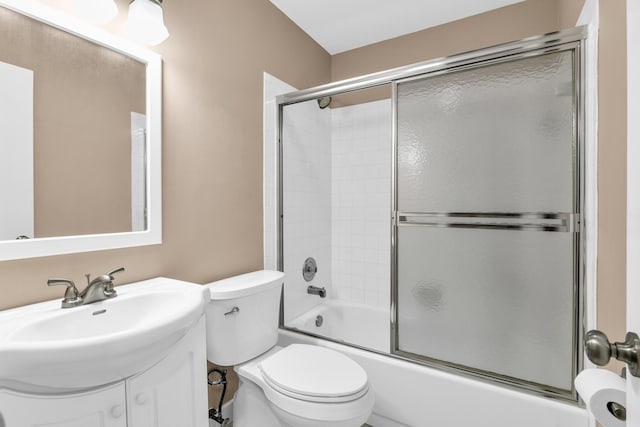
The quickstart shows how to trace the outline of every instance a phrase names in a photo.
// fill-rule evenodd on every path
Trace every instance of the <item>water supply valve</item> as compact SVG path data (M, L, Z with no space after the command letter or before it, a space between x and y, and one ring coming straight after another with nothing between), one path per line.
M209 408L209 418L213 420L219 424L223 427L227 426L230 422L230 418L224 418L222 414L222 406L223 402L226 392L227 386L226 369L213 368L208 371L207 376L207 381L210 386L215 386L222 385L223 387L218 406L218 408ZM219 378L215 380L211 379L211 374L218 374Z

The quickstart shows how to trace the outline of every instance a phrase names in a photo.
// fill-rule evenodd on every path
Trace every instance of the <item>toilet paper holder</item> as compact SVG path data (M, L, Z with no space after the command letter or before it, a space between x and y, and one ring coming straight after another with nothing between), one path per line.
M609 402L607 405L607 410L617 419L621 421L626 421L626 408L622 404L615 402Z
M640 377L640 339L637 334L630 332L627 333L624 342L620 342L610 343L607 337L603 332L596 330L591 330L585 334L585 351L587 356L590 361L599 366L603 366L607 364L612 357L627 364L629 373L636 377Z

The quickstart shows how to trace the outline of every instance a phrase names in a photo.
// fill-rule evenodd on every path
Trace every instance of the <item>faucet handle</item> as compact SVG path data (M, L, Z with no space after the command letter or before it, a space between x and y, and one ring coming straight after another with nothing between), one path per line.
M125 268L123 267L119 267L112 270L105 274L111 277L111 280L114 280L114 274L121 273L125 271Z
M67 308L76 306L81 304L82 300L76 287L74 282L70 280L61 278L52 278L47 280L47 285L50 286L64 285L67 286L61 305L62 305L62 308Z
M110 278L110 282L106 284L104 293L107 297L112 298L110 297L114 297L118 294L114 288L113 280L115 280L114 275L125 271L125 267L119 267L112 270L105 274Z

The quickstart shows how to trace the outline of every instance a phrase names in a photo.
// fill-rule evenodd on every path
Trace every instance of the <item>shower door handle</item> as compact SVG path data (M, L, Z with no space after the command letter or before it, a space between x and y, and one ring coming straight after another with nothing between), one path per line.
M577 232L580 228L580 215L571 213L552 213L548 212L528 213L468 212L464 213L460 212L439 213L433 212L397 212L398 226L412 226L477 229L510 230L521 230L551 232Z
M629 373L636 377L640 377L640 339L637 334L630 332L626 333L626 338L624 342L620 342L610 343L606 335L600 331L596 330L590 330L585 336L585 351L589 360L599 366L603 366L609 363L610 359L614 358L627 364Z

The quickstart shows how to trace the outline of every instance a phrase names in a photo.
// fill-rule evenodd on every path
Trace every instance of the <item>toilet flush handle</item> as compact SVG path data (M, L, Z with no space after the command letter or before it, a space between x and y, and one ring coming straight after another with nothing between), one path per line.
M236 313L240 311L239 307L235 306L231 309L231 310L225 313L224 312L224 316L230 315Z

